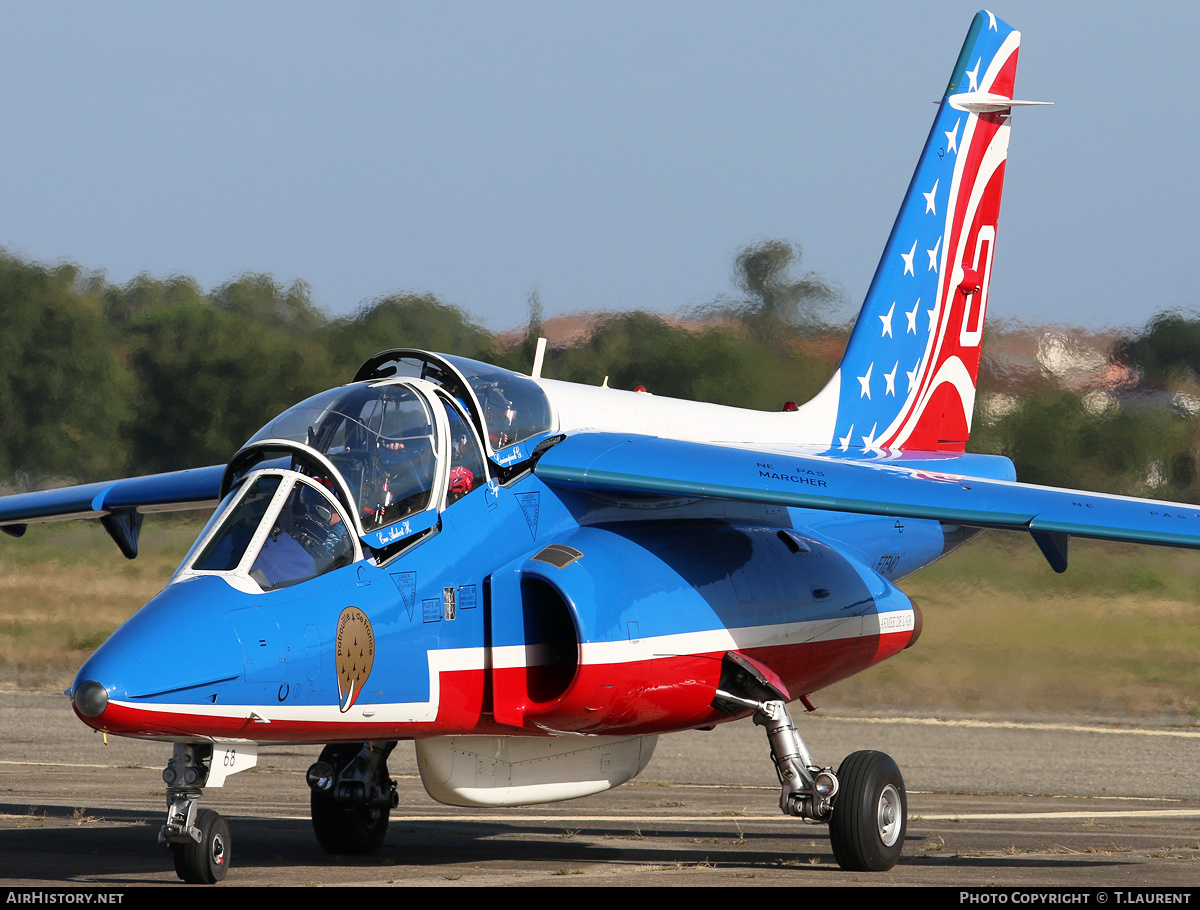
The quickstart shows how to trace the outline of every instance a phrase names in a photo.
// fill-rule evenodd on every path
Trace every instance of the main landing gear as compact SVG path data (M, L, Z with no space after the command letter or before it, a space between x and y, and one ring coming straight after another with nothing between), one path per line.
M887 871L896 865L903 848L907 822L907 796L902 776L894 760L880 751L858 751L845 758L835 775L831 769L816 766L791 719L781 689L769 679L763 669L736 652L729 651L714 705L731 713L753 707L755 724L765 727L781 787L780 806L782 813L816 823L829 823L832 850L840 868L850 871Z
M366 855L376 851L384 840L391 810L398 805L396 783L389 776L386 761L397 742L330 745L324 748L318 761L309 768L306 778L311 790L311 816L317 839L323 850L334 855Z

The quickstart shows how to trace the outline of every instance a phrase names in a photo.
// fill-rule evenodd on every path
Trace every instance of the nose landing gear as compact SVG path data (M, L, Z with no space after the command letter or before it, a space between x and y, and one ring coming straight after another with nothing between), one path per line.
M177 743L162 776L167 786L167 818L158 838L160 844L171 851L177 876L185 882L196 884L213 884L225 878L232 859L232 842L229 826L224 818L212 810L198 810L197 805L205 787L220 787L229 775L254 766L257 760L257 747L254 742Z
M186 883L213 884L225 878L231 857L231 839L228 823L213 810L197 810L196 802L202 795L202 788L208 780L209 770L205 763L212 756L212 746L205 744L176 744L174 753L163 773L163 779L168 785L167 795L168 805L167 820L159 835L159 842L171 851L177 876Z

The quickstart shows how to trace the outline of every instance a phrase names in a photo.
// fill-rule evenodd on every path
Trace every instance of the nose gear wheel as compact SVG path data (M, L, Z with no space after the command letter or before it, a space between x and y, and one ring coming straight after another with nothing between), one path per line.
M214 811L206 809L198 812L196 822L201 838L199 843L174 843L170 845L176 872L180 879L187 883L200 884L212 884L225 879L231 858L231 838L228 824L224 818Z

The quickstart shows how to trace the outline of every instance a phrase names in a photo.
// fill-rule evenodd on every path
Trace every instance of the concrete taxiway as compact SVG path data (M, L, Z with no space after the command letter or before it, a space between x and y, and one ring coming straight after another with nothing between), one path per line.
M221 887L252 885L602 886L905 885L1191 889L1200 876L1200 725L1084 719L871 715L837 710L797 719L815 759L835 767L845 754L864 747L885 750L900 763L910 794L905 854L892 872L880 875L842 872L833 861L826 829L781 816L764 733L747 722L662 738L647 772L626 786L589 799L517 809L469 810L440 806L424 795L410 745L400 744L389 763L402 799L380 852L368 858L329 857L320 851L311 832L303 772L319 753L319 747L264 747L257 768L230 778L224 788L205 791L204 804L226 816L232 829L234 859ZM76 721L64 697L8 691L0 694L0 877L6 885L118 887L177 883L169 855L155 844L166 806L160 774L170 750L162 745L100 737Z

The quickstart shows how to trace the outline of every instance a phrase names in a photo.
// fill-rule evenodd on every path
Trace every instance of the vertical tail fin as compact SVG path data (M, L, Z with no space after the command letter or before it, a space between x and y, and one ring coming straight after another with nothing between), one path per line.
M939 107L937 116L872 282L839 369L819 398L837 405L831 444L838 450L885 450L964 451L970 430L1008 142L1011 107L1027 103L1011 100L1021 34L984 10L975 17Z

